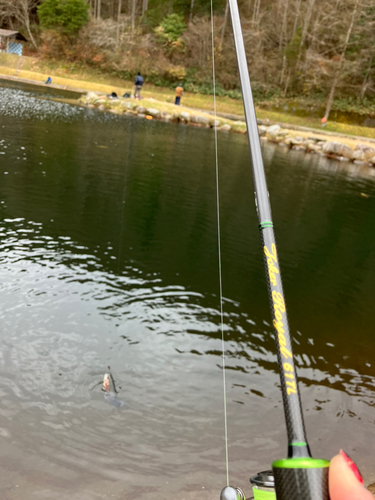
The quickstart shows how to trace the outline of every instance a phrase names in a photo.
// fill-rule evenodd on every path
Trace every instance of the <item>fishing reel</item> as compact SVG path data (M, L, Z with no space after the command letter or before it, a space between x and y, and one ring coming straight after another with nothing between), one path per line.
M226 487L222 489L220 496L220 500L246 500L246 498L243 492L240 488L236 488L229 486Z

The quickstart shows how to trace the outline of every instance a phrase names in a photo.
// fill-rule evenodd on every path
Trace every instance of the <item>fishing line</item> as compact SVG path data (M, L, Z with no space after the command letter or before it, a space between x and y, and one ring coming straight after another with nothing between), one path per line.
M271 210L261 149L254 104L237 0L228 0L230 9L242 91L246 123L252 163L256 202L270 306L272 315L280 376L280 380L288 440L288 458L274 461L272 465L275 482L277 500L329 500L328 477L329 461L312 458L306 435L292 345L292 339L288 321L272 219ZM231 495L233 489L227 487Z
M130 143L127 152L126 159L124 163L124 170L123 191L121 201L121 207L120 228L119 245L118 260L117 273L120 277L120 269L122 257L123 236L124 228L125 209L126 201L127 176L127 173L130 168L130 156L133 149L133 145L134 139L133 134L133 130L131 127L130 139Z
M227 406L226 399L226 383L225 360L224 318L223 311L222 275L221 242L220 217L220 202L219 179L218 151L217 132L216 91L215 60L214 29L213 8L213 0L211 0L211 25L212 47L212 60L213 82L214 119L214 132L215 154L216 187L216 198L217 220L218 252L219 287L220 305L221 332L222 352L223 393L224 417L225 454L227 486L229 486L229 471L228 448Z

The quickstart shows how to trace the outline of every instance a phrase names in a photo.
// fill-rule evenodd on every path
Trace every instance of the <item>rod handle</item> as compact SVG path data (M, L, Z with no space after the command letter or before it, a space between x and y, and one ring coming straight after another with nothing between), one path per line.
M273 463L273 469L276 493L277 500L329 500L328 480L329 466L329 462L325 460L319 460L310 458L290 459L280 460Z

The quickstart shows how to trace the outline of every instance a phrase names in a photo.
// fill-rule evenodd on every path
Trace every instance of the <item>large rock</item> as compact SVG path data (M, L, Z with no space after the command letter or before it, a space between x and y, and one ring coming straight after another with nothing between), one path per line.
M304 141L303 137L297 136L291 138L290 143L293 146L300 146L302 145Z
M277 144L284 143L285 143L285 138L289 136L287 135L280 135L280 134L275 137L277 138L272 139L272 142L279 143Z
M220 129L223 131L229 132L231 130L231 126L229 124L226 124L222 125Z
M347 158L351 158L353 154L353 150L349 147L343 144L337 142L331 141L325 142L322 149L325 154L329 155L342 156Z
M215 119L217 120L214 119L213 121L212 119L210 123L211 127L216 128L220 127L221 124L219 120Z
M265 135L267 133L268 127L263 125L259 125L258 127L258 131L260 136Z
M353 159L355 156L355 159L362 161L368 161L375 156L375 149L366 144L357 144L356 148L353 154Z
M268 135L271 139L275 139L279 133L279 132L281 128L279 125L276 124L269 127L268 126L267 133L267 137Z
M146 111L147 114L155 118L159 118L160 116L160 111L156 109L152 108L148 108Z
M318 144L316 142L312 142L308 141L306 149L309 151L318 152L322 150L322 147Z
M191 118L189 113L184 111L182 111L181 113L180 111L179 117L181 120L187 123L191 121L190 120Z
M370 164L374 166L375 166L375 156L373 156L369 161Z
M139 114L144 114L146 113L146 109L142 106L138 106L136 109L136 112Z
M352 158L353 160L358 161L364 162L365 160L365 153L364 151L360 149L356 149L353 153Z
M191 119L192 122L195 123L204 125L209 126L210 124L210 118L206 117L207 116L193 115Z
M99 98L99 97L95 92L91 91L90 91L86 94L85 98L86 102L93 102Z
M311 142L319 142L321 141L326 142L325 140L314 136L309 136L307 139Z

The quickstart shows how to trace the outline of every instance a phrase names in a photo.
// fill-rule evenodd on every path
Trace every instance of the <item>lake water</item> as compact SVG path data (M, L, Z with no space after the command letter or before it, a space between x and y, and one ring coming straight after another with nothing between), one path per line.
M25 88L0 89L0 398L0 494L2 499L85 499L122 498L179 500L215 499L226 482L225 465L215 194L214 133L210 130L106 114L55 101ZM331 458L341 447L356 460L367 482L375 480L375 348L374 331L375 249L375 170L263 144L264 157L309 441L315 457ZM224 309L225 321L230 482L250 493L248 478L286 455L286 435L257 222L247 140L243 135L219 133ZM126 408L118 409L106 403L100 385L109 365Z

